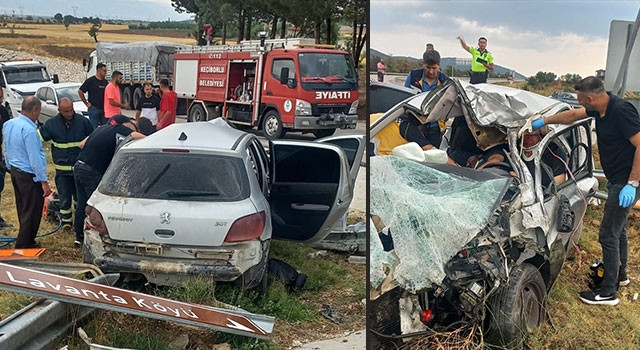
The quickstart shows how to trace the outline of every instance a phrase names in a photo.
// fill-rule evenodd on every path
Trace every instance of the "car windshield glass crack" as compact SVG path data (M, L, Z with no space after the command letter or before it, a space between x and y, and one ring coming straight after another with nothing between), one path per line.
M413 161L391 156L377 156L371 158L370 179L370 205L371 215L377 215L390 231L394 247L394 251L399 260L394 273L394 282L409 292L415 292L441 283L445 276L444 268L447 262L486 226L488 220L499 204L511 180L509 177L489 179L484 181L450 174ZM371 282L374 289L381 284L385 264L393 261L388 252L381 251L381 245L371 244Z

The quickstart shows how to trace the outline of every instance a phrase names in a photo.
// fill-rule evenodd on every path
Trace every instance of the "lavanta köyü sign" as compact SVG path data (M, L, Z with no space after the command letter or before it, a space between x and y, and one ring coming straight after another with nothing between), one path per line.
M206 306L185 303L99 284L56 275L0 263L0 289L52 299L87 306L113 310L156 318L172 320L176 322L212 328L219 330L253 337L264 338L268 337L272 329L273 319L265 316L244 314ZM260 316L262 327L249 318Z

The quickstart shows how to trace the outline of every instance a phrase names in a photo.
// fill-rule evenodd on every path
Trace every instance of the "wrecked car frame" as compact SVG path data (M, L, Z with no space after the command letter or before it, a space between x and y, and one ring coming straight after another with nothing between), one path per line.
M560 271L570 248L579 238L588 198L598 184L592 173L591 135L588 121L550 126L538 145L524 149L521 134L533 118L551 115L571 107L566 104L525 91L487 84L470 85L452 79L433 91L410 98L390 110L370 126L370 141L374 150L386 148L376 136L397 121L398 117L407 111L426 116L426 122L464 118L479 148L483 151L501 142L508 143L504 161L484 171L444 164L422 163L390 156L373 156L370 161L370 201L372 220L370 236L370 268L371 300L369 311L371 343L384 348L385 343L468 324L482 326L485 341L509 346L521 344L523 334L532 331L544 321L546 298ZM549 168L549 154L562 161L565 180L553 183ZM451 141L449 128L444 140Z

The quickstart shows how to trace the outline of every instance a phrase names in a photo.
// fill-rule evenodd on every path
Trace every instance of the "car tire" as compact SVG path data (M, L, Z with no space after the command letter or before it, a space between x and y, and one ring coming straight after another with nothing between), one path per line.
M207 121L206 111L205 111L204 107L200 104L195 104L190 108L188 118L188 122L194 122Z
M130 106L131 107L132 107L132 103L131 105L132 99L132 91L130 86L125 86L122 91L121 101L122 103Z
M331 136L336 132L336 129L334 128L332 129L319 129L314 131L314 133L315 137L319 139L320 138Z
M131 107L136 110L138 109L140 102L141 98L144 96L144 92L142 87L140 86L138 86L134 89L133 94L133 98Z
M487 314L487 323L485 327L486 341L490 344L508 349L521 348L524 335L532 332L546 320L546 300L547 295L545 283L538 269L531 264L523 263L510 272L508 284L500 289L494 296L489 299Z
M264 135L267 139L274 140L281 139L284 135L284 129L278 112L274 110L269 110L263 118L262 123L262 130Z

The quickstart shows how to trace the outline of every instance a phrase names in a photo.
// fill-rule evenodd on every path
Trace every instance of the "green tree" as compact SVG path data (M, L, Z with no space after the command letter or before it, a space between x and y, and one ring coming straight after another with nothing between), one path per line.
M63 19L63 25L64 25L66 30L68 30L69 25L73 22L73 17L69 15L65 15Z
M98 37L98 32L102 25L102 23L100 19L99 18L95 18L91 28L89 29L88 34L93 38L96 43L98 42L97 35Z
M60 13L56 13L54 16L54 20L59 23L62 23L63 19L63 15Z

